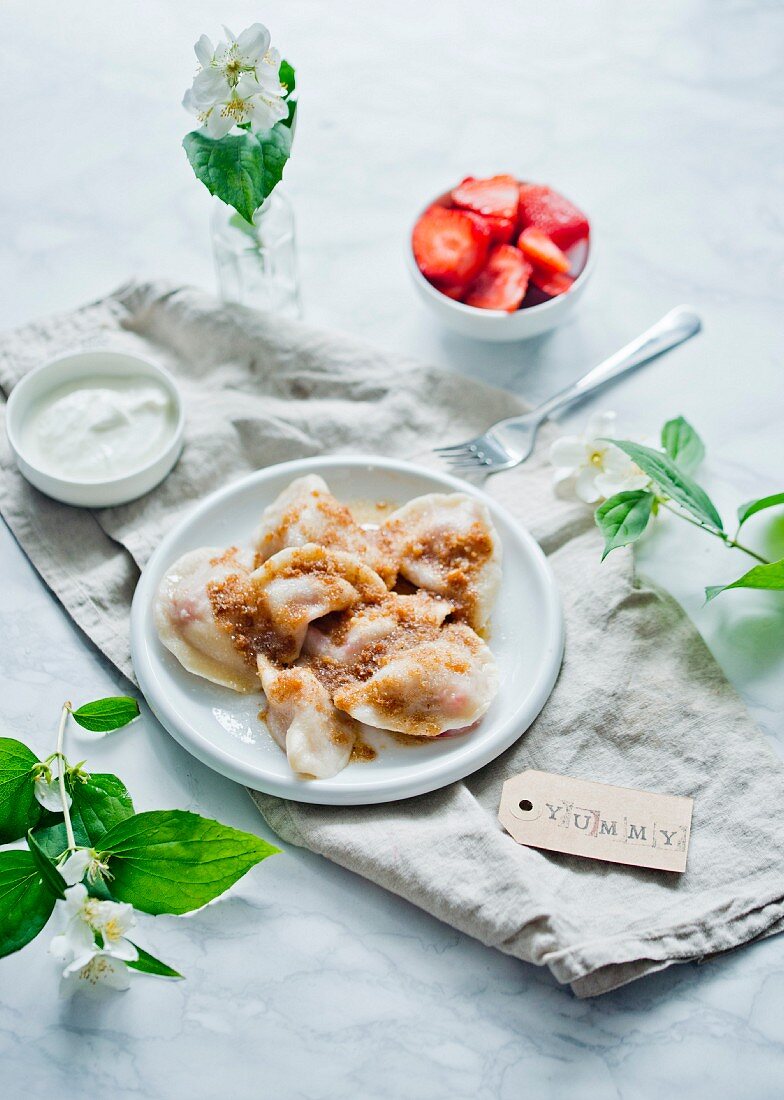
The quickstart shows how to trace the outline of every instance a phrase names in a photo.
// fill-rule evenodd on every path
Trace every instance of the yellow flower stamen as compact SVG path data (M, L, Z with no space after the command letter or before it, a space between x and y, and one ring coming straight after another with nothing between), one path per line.
M111 965L104 956L94 956L79 972L79 977L90 982L94 985L101 981L102 975L112 969Z
M105 924L101 930L105 941L110 942L116 942L120 940L124 934L114 917Z
M231 117L237 123L245 122L248 111L247 101L235 96L222 107L221 114L224 117Z

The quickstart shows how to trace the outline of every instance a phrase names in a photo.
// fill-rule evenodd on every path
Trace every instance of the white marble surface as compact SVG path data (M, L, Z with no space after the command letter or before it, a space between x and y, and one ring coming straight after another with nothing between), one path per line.
M206 229L210 200L191 176L178 142L188 123L177 103L192 70L190 46L199 33L263 17L298 68L303 108L286 186L297 208L306 317L495 381L536 400L547 395L682 300L698 307L707 322L703 337L619 385L606 400L634 430L653 433L664 418L682 411L700 427L710 451L705 475L723 507L782 485L784 400L781 373L782 11L776 2L661 0L656 4L498 0L490 7L458 0L359 4L347 0L170 4L4 0L3 170L0 174L0 327L78 304L137 274L213 284ZM101 1000L57 1001L55 969L42 940L0 964L0 1053L4 1096L247 1097L511 1098L522 1095L606 1098L779 1096L784 1065L784 938L769 940L702 967L677 967L593 1002L579 1002L544 974L478 945L388 894L306 853L294 849L251 872L223 902L187 919L145 920L144 942L188 975L175 986L140 978L130 992ZM559 183L591 213L601 257L597 275L574 321L550 338L508 348L475 345L438 330L410 289L400 256L412 214L427 198L467 171L506 170ZM0 615L3 728L48 752L62 699L95 697L124 687L65 618L2 528L3 599ZM765 594L734 594L702 610L701 585L729 578L742 564L700 534L670 524L647 543L642 565L687 606L768 736L784 747L784 603ZM187 807L267 835L245 792L192 761L147 714L133 729L100 741L76 737L72 754L125 777L140 808ZM784 548L784 526L759 522L753 535Z

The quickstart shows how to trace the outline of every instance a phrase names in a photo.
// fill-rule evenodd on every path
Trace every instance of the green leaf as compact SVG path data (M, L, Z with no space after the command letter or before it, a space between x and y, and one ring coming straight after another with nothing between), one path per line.
M291 130L282 121L270 130L256 133L248 132L227 135L219 139L214 139L197 130L186 135L182 143L197 178L207 187L208 191L236 210L246 221L253 223L254 214L280 180L291 149Z
M652 492L645 490L633 490L621 492L608 499L596 510L595 519L605 538L605 545L602 560L614 549L627 545L635 541L642 535L648 524L656 497Z
M107 854L113 879L110 889L115 897L151 914L171 913L179 914L198 909L224 892L256 864L279 850L258 837L186 811L153 811L136 814L115 826L102 838L102 851Z
M138 971L155 975L177 979L181 979L184 976L149 953L138 945L130 941L136 948L138 952L138 956L137 960L127 962L127 966Z
M705 589L706 602L710 601L724 591L740 588L780 591L784 591L784 559L774 563L755 566L740 578L730 584L718 586L710 586Z
M31 831L26 835L26 840L38 872L46 889L57 899L63 899L65 895L65 881L36 838Z
M720 516L714 505L704 490L676 465L669 456L661 452L631 441L620 440L608 440L627 454L640 468L664 493L690 513L703 524L723 532L723 524Z
M115 825L133 815L134 809L130 794L116 775L95 773L90 775L86 782L74 777L69 778L68 788L72 798L71 816L74 829L87 838L85 843L94 848L99 847L106 832Z
M740 527L753 515L763 510L780 505L784 505L784 492L780 492L765 497L750 501L742 505L738 509L738 523Z
M36 825L40 818L42 809L36 799L32 769L39 761L33 752L20 741L9 738L0 738L0 843L7 843L23 837L28 830Z
M0 957L8 955L20 949L35 938L47 923L55 904L55 897L44 884L34 857L30 851L0 851Z
M291 96L295 90L296 85L295 78L295 70L288 61L284 60L281 61L279 72L279 79L282 84L285 85L287 90L284 98Z
M107 732L126 725L138 717L140 712L138 702L132 697L109 697L86 704L75 711L70 712L75 721L83 727L92 732Z
M281 120L281 124L291 129L293 125L298 105L297 101L293 99L290 99L285 102L287 102L288 114L286 119Z
M52 861L56 863L69 847L64 823L61 820L58 824L33 830L32 834L42 853ZM74 825L74 837L78 847L91 847L89 839L83 832L80 826Z
M666 422L662 429L661 436L662 448L684 472L691 474L701 462L705 454L704 444L695 430L684 417L680 416Z

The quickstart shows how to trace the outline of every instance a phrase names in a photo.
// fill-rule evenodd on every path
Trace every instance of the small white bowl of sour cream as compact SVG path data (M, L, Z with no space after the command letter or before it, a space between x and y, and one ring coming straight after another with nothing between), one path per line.
M52 498L68 504L87 507L115 506L136 499L160 483L173 467L183 448L184 408L177 386L168 372L150 360L123 352L90 348L62 356L38 366L17 383L8 399L6 421L8 439L19 469L30 483Z

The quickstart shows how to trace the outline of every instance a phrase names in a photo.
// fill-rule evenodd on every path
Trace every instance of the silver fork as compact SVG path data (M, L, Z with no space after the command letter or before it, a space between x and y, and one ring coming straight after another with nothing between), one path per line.
M667 313L661 320L582 377L528 413L499 421L483 434L462 443L434 449L456 470L476 470L488 474L511 468L525 461L532 453L539 427L553 412L594 392L600 387L686 341L701 330L701 319L690 307L680 306Z

